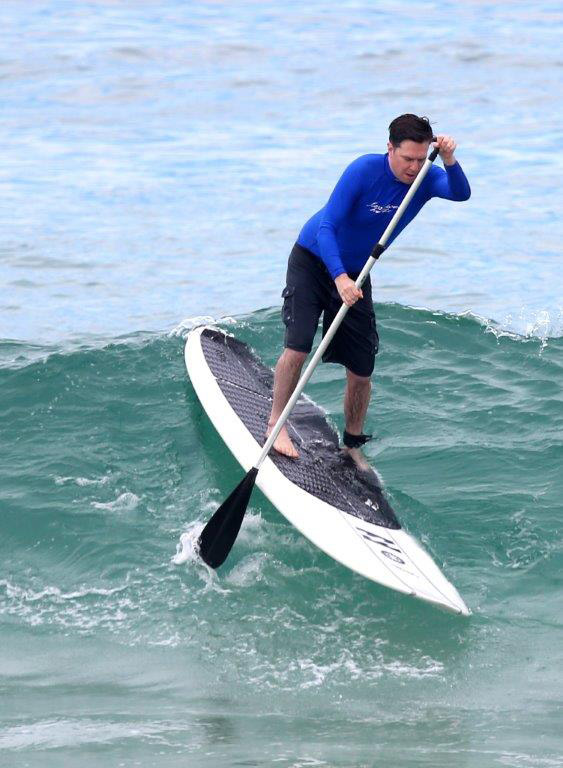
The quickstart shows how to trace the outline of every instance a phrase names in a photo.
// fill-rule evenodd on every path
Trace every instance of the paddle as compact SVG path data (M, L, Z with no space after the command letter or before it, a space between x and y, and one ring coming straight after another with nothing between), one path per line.
M199 552L201 557L210 567L217 568L225 561L235 541L241 526L256 479L260 467L267 456L284 424L330 342L334 336L348 310L348 306L343 304L301 377L293 393L270 434L255 464L214 514L204 528L199 538ZM379 241L374 247L364 267L355 282L357 289L361 287L376 261L385 249L388 240L439 152L438 148L434 148L409 189Z

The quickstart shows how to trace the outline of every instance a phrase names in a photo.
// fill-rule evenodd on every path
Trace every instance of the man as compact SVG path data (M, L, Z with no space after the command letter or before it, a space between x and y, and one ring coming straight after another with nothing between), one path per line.
M468 182L454 155L456 144L452 137L441 135L434 138L428 118L405 114L391 121L387 154L372 154L361 156L349 165L336 185L326 205L305 224L289 257L282 315L286 328L284 350L275 368L273 405L268 425L268 435L295 389L306 357L311 350L320 316L323 312L323 335L344 301L350 308L322 360L339 363L346 367L347 381L344 402L345 427L344 448L361 470L369 468L360 448L370 438L362 432L371 392L371 376L379 343L372 300L370 278L366 279L360 291L354 282L424 163L431 143L438 147L445 171L433 165L415 194L388 243L392 241L433 196L458 201L467 200L471 194ZM298 453L284 425L274 444L275 451L293 458L298 458Z

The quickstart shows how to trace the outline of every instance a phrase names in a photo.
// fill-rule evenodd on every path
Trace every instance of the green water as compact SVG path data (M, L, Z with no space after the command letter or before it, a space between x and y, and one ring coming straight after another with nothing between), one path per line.
M563 403L563 339L526 339L500 334L472 319L379 304L377 311L382 341L368 426L380 438L366 448L403 525L422 542L474 612L464 620L361 579L314 548L256 491L239 539L226 565L214 574L195 559L180 567L171 563L180 534L205 521L242 475L204 414L185 374L181 337L143 334L93 346L59 349L0 343L0 556L0 765L13 766L303 766L563 766L560 732L563 665L561 622ZM226 326L271 366L282 343L277 310L263 310ZM317 371L307 391L341 430L342 371L326 364Z

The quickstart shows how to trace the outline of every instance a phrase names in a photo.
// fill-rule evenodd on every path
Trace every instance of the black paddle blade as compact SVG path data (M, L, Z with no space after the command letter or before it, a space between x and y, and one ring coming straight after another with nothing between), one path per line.
M218 568L226 559L236 539L242 523L255 482L258 469L252 467L240 483L218 509L206 525L199 538L199 554L206 564L213 568Z

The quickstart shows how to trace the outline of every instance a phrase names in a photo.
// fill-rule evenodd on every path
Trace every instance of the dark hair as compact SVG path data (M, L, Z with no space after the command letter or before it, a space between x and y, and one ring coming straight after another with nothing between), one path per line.
M403 140L410 140L418 143L427 142L432 142L433 138L433 132L428 117L419 117L413 114L403 114L392 121L389 126L389 140L394 147L398 147Z

